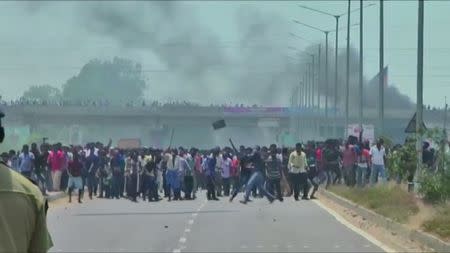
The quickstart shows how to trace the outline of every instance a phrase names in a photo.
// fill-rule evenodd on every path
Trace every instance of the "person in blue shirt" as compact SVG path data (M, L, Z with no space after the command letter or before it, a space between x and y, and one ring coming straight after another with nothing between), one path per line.
M19 156L19 165L20 173L24 176L28 178L31 178L32 172L34 168L34 162L35 158L33 154L34 153L29 152L29 146L27 145L23 145L22 152Z

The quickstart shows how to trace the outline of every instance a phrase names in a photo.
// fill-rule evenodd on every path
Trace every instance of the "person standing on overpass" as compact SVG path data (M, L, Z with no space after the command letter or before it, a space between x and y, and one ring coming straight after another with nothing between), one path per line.
M53 245L52 240L47 228L46 219L47 203L39 188L28 179L20 174L11 169L2 162L0 164L0 252L47 252ZM1 119L5 115L0 111L0 143L3 141L5 133L1 123Z

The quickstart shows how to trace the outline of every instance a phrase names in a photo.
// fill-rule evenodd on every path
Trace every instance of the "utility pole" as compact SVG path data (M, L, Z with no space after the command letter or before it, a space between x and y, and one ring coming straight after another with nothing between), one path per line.
M416 143L417 159L415 181L418 185L419 178L418 178L421 173L422 157L422 138L423 106L423 49L424 27L424 0L418 0L418 33L417 70L417 95L416 134Z
M348 136L349 113L349 92L350 72L350 21L350 14L351 0L348 0L348 4L347 25L347 39L346 60L346 78L345 109L345 117L344 134L344 138L345 140Z
M360 49L359 60L359 100L360 98L359 105L359 125L360 131L363 131L363 0L360 0L360 41L359 45Z
M379 99L378 104L379 131L378 136L382 136L384 132L384 73L384 19L384 0L380 0L380 21L379 48Z

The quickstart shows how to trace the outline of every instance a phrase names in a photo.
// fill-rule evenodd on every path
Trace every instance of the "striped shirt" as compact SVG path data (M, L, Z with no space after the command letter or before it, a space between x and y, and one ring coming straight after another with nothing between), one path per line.
M266 174L269 179L277 179L281 178L281 170L282 164L281 159L277 158L273 159L272 158L270 155L266 161L266 168L267 174Z

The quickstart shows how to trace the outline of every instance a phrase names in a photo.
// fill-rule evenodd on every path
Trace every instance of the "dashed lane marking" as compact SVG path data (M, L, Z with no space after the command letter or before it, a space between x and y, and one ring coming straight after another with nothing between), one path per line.
M186 243L187 239L185 237L181 237L179 240L180 243Z
M188 222L189 225L192 225L194 222L193 218L192 220L191 218Z
M184 232L187 233L191 232L191 229L187 228L187 230L186 228Z
M173 253L180 253L182 251L179 249L175 249L174 248Z

